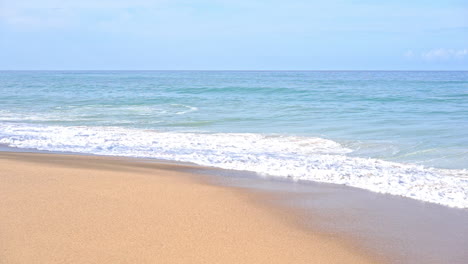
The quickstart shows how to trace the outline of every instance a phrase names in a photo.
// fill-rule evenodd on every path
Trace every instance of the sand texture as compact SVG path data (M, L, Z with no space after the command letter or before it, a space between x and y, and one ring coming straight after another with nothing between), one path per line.
M17 263L140 263L374 263L373 259L336 238L304 231L289 223L289 213L280 214L251 202L249 195L235 189L211 185L203 181L201 177L178 170L181 165L159 164L117 158L29 153L15 153L1 152L0 157L0 264Z

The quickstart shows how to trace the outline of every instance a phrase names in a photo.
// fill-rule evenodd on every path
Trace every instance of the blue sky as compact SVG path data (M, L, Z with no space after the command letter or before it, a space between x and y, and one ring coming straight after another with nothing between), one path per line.
M420 0L404 1L395 0L379 1L362 0L350 1L329 0L321 1L290 0L286 1L266 0L205 0L199 1L165 0L0 0L0 70L33 69L37 70L56 69L186 70L269 70L468 70L468 0L424 1Z

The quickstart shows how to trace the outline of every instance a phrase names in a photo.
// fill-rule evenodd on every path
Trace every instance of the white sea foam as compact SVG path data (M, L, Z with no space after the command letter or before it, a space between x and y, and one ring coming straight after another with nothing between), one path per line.
M99 118L106 119L102 117L111 118L117 116L122 117L122 113L124 113L128 116L123 117L127 122L131 121L135 116L142 117L140 116L163 117L171 117L177 115L182 115L198 111L198 107L182 104L163 104L159 105L128 105L124 106L120 105L96 105L74 106L63 106L55 107L55 111L51 111L40 113L36 113L32 114L28 112L26 113L11 112L6 110L0 110L0 122L3 121L9 122L14 121L26 122L31 121L35 122L48 121L70 121L89 120L91 116L99 114Z
M217 133L213 134L162 132L111 127L84 127L44 126L24 124L0 123L0 143L13 147L55 151L65 151L120 156L145 157L190 162L203 165L229 169L254 171L263 174L294 179L343 184L377 192L403 196L453 207L468 208L468 172L464 170L449 170L429 168L412 164L405 164L373 159L346 156L352 151L333 141L321 138L267 135L243 133Z

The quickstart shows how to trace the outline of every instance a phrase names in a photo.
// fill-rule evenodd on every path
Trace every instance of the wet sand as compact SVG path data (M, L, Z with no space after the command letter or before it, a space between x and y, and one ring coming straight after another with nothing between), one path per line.
M468 264L468 210L444 206L392 195L376 193L356 188L336 184L316 183L308 181L296 182L279 178L260 176L254 173L211 169L205 168L197 168L194 172L200 174L209 174L215 176L210 178L212 183L246 190L261 191L269 196L258 196L253 202L260 202L287 210L292 210L296 216L296 225L308 230L319 230L330 235L335 235L341 238L347 238L355 245L375 254L391 263L402 264L424 263L429 264Z
M0 152L0 263L320 263L382 263L382 260L360 249L348 240L322 232L303 229L295 224L300 217L290 211L261 202L271 195L262 192L213 184L205 176L192 173L198 168L187 165L156 163L120 158L70 155Z

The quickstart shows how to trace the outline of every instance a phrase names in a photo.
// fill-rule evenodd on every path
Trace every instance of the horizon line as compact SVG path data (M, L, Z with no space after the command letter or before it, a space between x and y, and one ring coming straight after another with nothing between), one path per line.
M250 69L246 70L236 69L217 70L211 69L185 69L181 70L167 69L162 70L160 69L0 69L1 72L10 71L17 71L15 72L24 71L37 71L35 72L44 71L107 71L124 71L128 72L135 71L155 71L170 71L174 72L177 71L181 72L194 71L207 72L205 71L230 72L451 72L455 71L464 72L468 71L468 69L462 69L440 70L418 70L420 69L412 70L397 70L393 69L383 70L374 70L362 69L354 70L338 69L316 70L289 70L285 69L281 70L269 69L265 70L259 69Z

